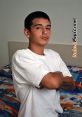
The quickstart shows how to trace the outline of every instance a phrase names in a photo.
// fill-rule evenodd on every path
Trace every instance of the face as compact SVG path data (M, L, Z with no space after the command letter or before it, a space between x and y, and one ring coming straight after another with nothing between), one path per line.
M31 30L30 31L26 29L25 30L25 35L28 37L29 34L29 41L31 44L40 45L38 46L43 46L47 44L49 40L51 32L51 26L50 22L46 19L42 18L35 18L32 22Z

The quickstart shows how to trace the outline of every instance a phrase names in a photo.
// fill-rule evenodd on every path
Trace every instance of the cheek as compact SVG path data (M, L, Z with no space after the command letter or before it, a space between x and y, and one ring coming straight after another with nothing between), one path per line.
M31 40L34 40L35 41L39 39L40 38L40 34L38 33L32 33L30 36Z
M33 35L31 36L38 38L36 37L40 37L41 33L42 35L41 31L40 31L33 33Z
M49 34L50 37L51 35L51 31L47 34Z
M46 34L49 38L51 36L51 32L48 31Z

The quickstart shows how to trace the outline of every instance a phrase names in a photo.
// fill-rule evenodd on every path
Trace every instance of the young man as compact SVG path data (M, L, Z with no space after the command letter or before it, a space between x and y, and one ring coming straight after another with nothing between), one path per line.
M41 11L35 11L28 15L25 19L24 26L25 26L24 33L28 39L29 41L29 43L28 48L20 50L17 51L14 55L12 61L12 69L14 86L15 88L17 97L20 99L21 103L21 104L18 117L58 117L58 113L62 113L63 111L61 106L60 105L60 101L59 88L63 87L63 83L64 85L65 83L69 86L74 86L74 83L71 77L71 75L67 68L65 64L62 60L58 53L50 49L44 49L49 40L51 32L51 22L49 16L45 13Z

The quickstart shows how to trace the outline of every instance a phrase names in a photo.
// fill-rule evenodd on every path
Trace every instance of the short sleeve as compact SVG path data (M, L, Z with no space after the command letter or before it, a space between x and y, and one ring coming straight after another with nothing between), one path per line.
M71 77L72 76L70 72L65 63L62 59L61 57L60 59L60 69L64 76L70 76Z
M47 67L42 62L38 60L34 61L31 59L19 56L13 56L12 62L13 74L16 81L20 83L24 83L30 85L35 86L39 88L40 86L39 85L42 79L49 71ZM17 77L18 76L20 77Z

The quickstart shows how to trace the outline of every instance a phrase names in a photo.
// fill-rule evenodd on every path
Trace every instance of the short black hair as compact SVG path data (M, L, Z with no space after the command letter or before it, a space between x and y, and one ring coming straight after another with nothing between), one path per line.
M33 12L28 15L27 16L24 21L24 27L29 30L31 29L31 27L33 19L38 18L42 18L46 19L51 23L49 16L47 15L48 14L42 11L36 11L34 12Z

